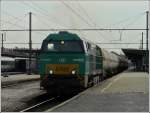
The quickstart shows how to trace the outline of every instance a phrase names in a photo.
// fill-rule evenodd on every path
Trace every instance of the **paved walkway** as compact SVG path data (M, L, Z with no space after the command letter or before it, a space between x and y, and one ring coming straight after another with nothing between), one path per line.
M13 84L21 82L29 81L34 80L39 80L40 79L40 75L32 75L22 74L18 74L16 75L12 75L7 77L1 76L1 82L2 86Z
M65 112L148 112L149 106L149 81L148 74L146 73L126 72L124 73L122 73L115 76L102 82L102 83L97 86L90 88L82 93L74 99L68 102L63 103L58 107L50 109L47 111L60 112L58 111Z

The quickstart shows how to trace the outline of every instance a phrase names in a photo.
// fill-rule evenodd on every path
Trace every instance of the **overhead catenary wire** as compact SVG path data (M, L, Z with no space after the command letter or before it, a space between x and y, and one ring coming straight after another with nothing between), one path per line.
M0 21L2 21L3 24L5 25L4 23L6 23L6 24L10 24L17 27L25 29L24 26L18 25L19 24L13 23L9 21L6 21L6 20L0 20ZM4 22L4 23L3 22ZM1 30L2 31L2 30Z
M13 31L20 31L21 30L21 31L29 31L29 29L25 29L24 26L19 25L17 23L13 23L9 21L1 20L0 21L10 24L19 28L22 28L18 30L13 30ZM6 31L1 29L0 31L5 32L8 31L7 30ZM36 32L43 35L43 33L40 32ZM9 30L12 31L12 30ZM21 29L22 29L22 30ZM23 30L24 29L24 30Z
M101 47L104 49L120 49L118 50L123 49L135 49L137 48L132 48L130 47L120 48L122 47L118 48L113 48ZM26 50L24 49L28 50L28 48L20 48L18 49L23 49ZM39 48L35 48L37 50L41 50ZM14 49L16 48L11 48ZM5 49L7 49L6 47ZM138 47L137 50L138 49L139 49Z
M94 44L111 44L109 45L114 44L142 44L140 43L104 43L98 42ZM29 43L21 42L8 42L6 43L4 44L27 44ZM34 44L43 44L39 42L33 42L35 43L31 43ZM147 43L142 43L145 44Z
M89 22L86 20L80 15L71 7L66 3L64 1L60 1L69 9L70 9L71 13L72 11L73 13L74 14L78 17L89 26L91 26Z
M87 24L88 26L93 27L93 25L88 22L87 19L86 19L83 17L71 7L66 3L62 1L61 1L69 10L70 8L70 11L83 21L83 22ZM100 35L103 37L104 37L102 34Z
M48 20L48 21L52 20L51 21L60 26L60 25L65 26L67 26L63 24L65 23L60 23L57 18L54 17L50 15L47 14L50 13L46 10L42 8L36 4L36 6L34 2L32 2L32 7L30 3L30 5L27 3L23 1L22 0L22 4L23 4L28 7L32 9L40 14L45 17L47 18L43 18ZM37 13L36 15L38 15ZM44 11L43 12L43 10L44 10ZM46 14L46 12L47 12L47 13Z
M139 13L138 14L128 17L118 22L109 25L105 25L108 26L108 28L112 27L112 26L116 26L129 21L130 20L134 18L137 18L144 15L145 14L145 12ZM107 28L107 27L106 27Z
M87 19L86 19L79 14L77 13L79 12L77 12L65 2L63 1L61 1L69 10L70 11L78 17L85 23L89 26L92 27L94 26L88 22ZM100 32L99 34L105 39L105 38ZM94 23L94 25L95 25L95 24Z
M97 29L97 26L100 27L98 24L93 21L93 19L92 19L84 8L84 6L83 8L79 2L77 2L79 7L80 7L80 8L84 13L87 17L88 19L89 17L89 19L93 24ZM98 32L98 33L104 37L105 37L102 33ZM110 38L110 32L107 32L107 35L108 33ZM111 41L110 39L109 41ZM112 35L111 36L112 38Z
M17 21L13 22L13 24L10 25L19 25L16 23L23 22L23 23L27 23L27 21L24 20L27 15L26 14L24 16L19 18L19 17L14 16L10 14L7 12L7 14L14 18ZM12 26L9 26L8 28L11 28ZM21 26L25 28L25 26ZM6 12L5 12L6 13ZM10 22L9 22L10 23ZM12 22L11 23L12 23Z
M32 31L66 31L66 30L70 31L68 30L73 31L91 31L100 30L104 31L109 30L107 31L113 30L111 31L115 30L114 31L122 30L137 31L144 31L148 29L142 28L136 28L126 29L112 28L114 29L108 28L109 29L105 28L77 28L73 29L69 28L63 29L65 28L54 28L56 29L52 28L50 29L32 29ZM29 31L29 29L1 29L0 31Z
M96 29L95 30L90 28L90 29L87 28L87 29L80 29L80 28L79 29L68 29L68 30L76 30L76 31L87 31L90 30L90 31L98 31L98 29ZM40 33L42 34L43 32L45 32L45 31L49 31L49 30L47 30L45 29L45 31L43 30ZM34 31L36 31L36 32L39 31L39 29L34 29ZM41 20L39 22L43 23L43 25L45 25L46 26L46 23L44 24ZM57 29L53 29L52 31L57 31ZM67 29L58 29L58 30L67 30ZM121 31L124 31L125 29L121 29ZM89 22L89 24L92 24L90 23L91 21L88 21ZM109 31L105 29L105 31ZM25 30L28 31L28 29ZM99 29L99 30L102 30L102 29ZM87 18L86 20L88 20ZM117 30L116 28L115 30ZM104 32L104 29L103 29ZM48 24L47 25L48 26ZM38 30L36 31L36 30ZM33 5L33 4L32 4ZM3 30L4 30L4 29ZM6 29L5 30L6 30ZM7 30L8 30L8 29ZM10 29L9 30L10 30ZM23 29L22 30L23 30ZM111 29L112 30L112 29ZM114 30L114 29L113 30ZM131 29L130 29L131 30ZM135 30L135 29L134 29ZM137 29L136 29L137 30ZM142 29L143 30L143 29ZM51 30L50 31L51 31Z
M11 22L6 20L0 20L3 21L4 26L6 24L4 23L8 24L13 25L11 27L13 26L14 28L14 26L25 29L25 26L19 25L18 22L22 22L23 20L24 23L28 22L23 19L26 17L26 14L22 16L24 17L19 17L21 16L17 17L13 15L8 12L4 11L3 12L2 10L3 14L7 15L15 20L16 20L16 22L12 22L11 20ZM9 26L7 24L7 27L9 28L10 26L8 27Z
M26 26L21 26L17 24L18 20L19 22L22 21L26 23L27 23L29 22L23 19L28 15L26 14L24 14L24 16L20 18L13 15L8 12L4 11L3 11L5 15L7 15L15 19L17 21L13 23L9 21L3 20L1 21L5 21L4 22L12 25L20 28L24 28ZM43 35L43 33L37 32L38 33Z
M145 12L139 13L137 14L122 20L116 23L109 25L111 27L105 27L108 28L112 28L112 26L118 26L116 25L120 26L118 25L129 22L127 25L124 25L119 28L122 29L127 29L128 26L130 25L130 26L134 24L136 22L138 22L136 21L140 19L140 17L141 17L146 13ZM122 41L123 31L125 30L118 30L119 32L119 36L120 38L116 40L111 40L114 41ZM111 36L113 36L112 32L111 32ZM128 21L131 20L133 21L130 22ZM109 30L111 31L113 30ZM132 20L132 19L133 19L134 20Z
M124 29L124 28L123 29L115 29L115 30L119 30L120 32L119 33L120 33L120 41L121 41L121 37L122 37L122 30L127 30L127 29ZM71 7L69 7L69 5L68 6L69 8L72 9ZM135 30L135 29L132 29L132 30ZM78 15L75 13L78 16L79 14ZM75 12L75 11L74 12ZM79 16L80 17L80 16ZM81 19L82 19L82 18ZM87 23L87 22L86 22ZM90 25L89 25L90 26ZM111 29L112 30L112 29ZM114 30L114 29L113 30ZM129 30L129 29L128 30ZM131 30L131 29L130 29Z
M38 20L39 20L39 22L43 24L45 26L51 27L48 23L39 18L36 14L33 14L34 17Z
M142 17L145 14L145 12L144 13L143 12L133 16L135 16L129 17L125 19L123 21L120 21L119 23L125 22L124 21L127 21L130 20L130 19L135 18L134 20L127 25L127 26L122 27L124 28L130 25L133 25L133 23L135 23L138 20L139 20L141 16ZM84 13L90 20L92 22L92 20L86 11L80 4L79 2L77 2L80 8L84 11ZM121 31L119 30L119 34L120 34L120 42L122 37L122 33L123 33L122 30ZM112 37L112 33L111 33L111 37ZM108 34L110 35L108 31ZM136 19L135 17L137 17ZM98 25L98 24L95 24ZM138 18L139 17L139 18Z
M31 0L32 5L33 5L42 11L42 12L48 16L50 16L55 20L58 21L56 22L64 26L69 26L63 23L59 21L61 20L57 18L53 16L53 18L51 13L50 15L49 12L45 9L44 8L39 6L39 5L32 1ZM45 12L46 12L47 13L45 13Z
M5 12L2 14L7 15L15 19L15 20L27 22L28 21L23 20L27 15L28 14L24 14L23 17L19 17L21 16L17 17L13 15L8 12L4 11L1 12Z
M139 16L139 18L134 18L134 20L130 22L126 27L128 27L129 25L133 25L135 22L140 19L140 17L142 17L144 15L144 13L140 13L140 14L133 17L136 17ZM119 30L119 33L120 33L120 40L118 40L118 41L121 41L122 40L122 33L123 33L123 30ZM85 12L85 14L88 14ZM85 9L82 8L83 10ZM111 35L111 37L113 36ZM125 26L124 26L125 29ZM87 15L88 16L88 15ZM130 19L130 18L129 18ZM117 40L116 41L117 41Z
M123 28L127 28L132 25L134 25L137 21L141 19L142 16L137 17L139 18L135 18L130 22L126 25L123 26Z
M111 24L110 27L112 27L112 25L117 26L118 25L119 26L124 23L126 25L123 25L119 28L125 29L129 29L127 27L131 26L132 25L136 22L138 21L136 20L138 20L144 15L143 11L142 13L137 14L127 18L118 22L114 24ZM119 39L115 40L111 40L114 41L122 41L123 33L126 31L124 30L118 30L119 35ZM128 20L133 20L131 22ZM127 23L128 22L127 26L125 23ZM112 37L113 35L111 31ZM120 46L122 46L121 44Z
M70 11L75 15L81 20L89 26L91 26L91 24L83 17L79 14L77 13L79 12L77 12L71 7L66 3L64 1L60 1L63 3L61 4L65 4L64 5L68 10L69 8L69 12ZM80 30L76 30L79 31L80 33ZM84 38L83 36L82 38ZM65 31L66 31L66 30L65 29ZM84 34L84 33L83 32L83 34Z

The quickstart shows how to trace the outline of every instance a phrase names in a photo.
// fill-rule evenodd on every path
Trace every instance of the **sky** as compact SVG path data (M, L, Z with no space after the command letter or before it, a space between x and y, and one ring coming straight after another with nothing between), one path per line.
M76 1L72 0L55 0L57 1L52 0L50 1L46 0L42 1L38 0L21 0L1 0L1 29L29 29L29 12L32 12L32 28L34 29L67 28L120 28L120 29L124 28L128 29L129 28L134 28L139 29L137 28L146 29L146 13L149 9L150 2L147 0L137 0L128 1L110 0L106 1L100 0L84 0L86 1L80 0ZM110 51L121 52L119 48L134 48L138 49L140 45L138 44L112 44L115 43L140 43L142 36L142 32L144 33L144 43L146 42L146 32L144 31L79 31L70 31L70 32L78 34L80 37L85 38L95 43L113 43L111 44L99 44L100 47L105 48ZM4 47L11 48L17 47L28 48L29 36L28 32L17 31L15 32L5 32L6 38L4 42ZM32 36L33 48L40 48L41 46L42 40L46 38L49 34L54 32L50 31L44 32L46 31L42 31L37 32L33 31ZM144 44L144 48L147 46Z

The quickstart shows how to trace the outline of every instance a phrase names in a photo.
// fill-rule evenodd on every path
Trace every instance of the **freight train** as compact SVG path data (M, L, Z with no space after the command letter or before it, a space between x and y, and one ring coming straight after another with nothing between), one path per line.
M50 93L54 94L61 93L67 93L81 89L87 88L96 84L105 78L111 76L124 70L127 69L128 65L128 61L126 57L118 55L118 54L113 52L109 52L99 47L99 46L80 37L76 34L71 33L66 31L62 31L54 34L50 34L45 40L44 38L42 45L41 50L38 56L39 71L41 78L41 83L40 85Z

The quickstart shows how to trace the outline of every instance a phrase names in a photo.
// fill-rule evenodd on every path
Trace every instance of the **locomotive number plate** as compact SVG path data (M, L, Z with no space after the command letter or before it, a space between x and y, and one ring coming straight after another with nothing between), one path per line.
M56 72L68 72L69 71L69 67L67 66L56 66L55 69Z

